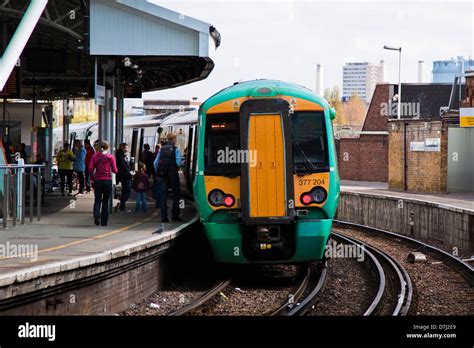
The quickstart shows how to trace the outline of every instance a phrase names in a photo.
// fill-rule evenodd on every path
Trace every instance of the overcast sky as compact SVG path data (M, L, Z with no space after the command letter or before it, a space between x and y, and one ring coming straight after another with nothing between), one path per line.
M322 64L324 71L324 88L338 85L342 90L342 67L345 62L364 61L377 63L382 59L386 61L389 82L398 82L398 52L382 50L384 44L402 46L402 82L417 82L417 60L425 60L425 80L431 81L432 60L449 59L458 55L474 57L474 1L376 1L252 1L152 0L157 4L214 25L222 35L222 45L216 50L211 46L211 56L216 66L207 79L183 87L145 94L144 99L157 98L168 99L172 98L187 99L197 97L202 101L217 91L237 81L242 81L259 78L274 78L298 83L314 90L316 77L316 64Z

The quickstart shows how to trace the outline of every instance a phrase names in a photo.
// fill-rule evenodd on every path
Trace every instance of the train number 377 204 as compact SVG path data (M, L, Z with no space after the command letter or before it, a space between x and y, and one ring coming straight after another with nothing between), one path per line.
M318 186L326 184L325 183L325 179L299 179L298 182L299 185L302 186L311 185L313 186L318 185Z

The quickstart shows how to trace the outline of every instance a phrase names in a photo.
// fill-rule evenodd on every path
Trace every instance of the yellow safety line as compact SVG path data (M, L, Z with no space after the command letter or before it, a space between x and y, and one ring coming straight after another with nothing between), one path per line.
M38 251L38 254L48 252L54 251L66 248L72 246L91 241L104 238L105 237L117 234L123 232L140 225L145 223L149 221L158 215L158 212L154 212L151 216L139 222L134 223L130 225L99 235L85 239L80 240L68 243L45 249ZM8 257L0 257L0 260L15 258L17 258L13 256ZM28 256L22 257L27 258Z

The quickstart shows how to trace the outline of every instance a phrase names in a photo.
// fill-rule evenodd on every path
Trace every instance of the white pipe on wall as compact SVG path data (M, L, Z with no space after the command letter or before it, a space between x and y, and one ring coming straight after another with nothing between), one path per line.
M2 91L16 63L28 41L49 0L31 0L28 7L3 55L0 60L0 91Z

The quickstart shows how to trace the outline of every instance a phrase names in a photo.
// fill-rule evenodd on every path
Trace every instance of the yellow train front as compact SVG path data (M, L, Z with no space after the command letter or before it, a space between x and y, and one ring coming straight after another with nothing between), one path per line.
M294 84L271 80L256 80L236 84L221 91L204 102L200 108L196 141L194 151L195 174L193 191L197 208L216 261L228 263L295 263L322 259L339 199L339 180L332 126L335 113L324 99L305 88Z

